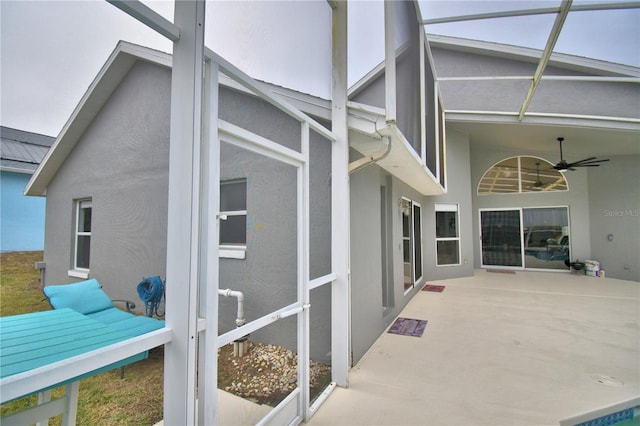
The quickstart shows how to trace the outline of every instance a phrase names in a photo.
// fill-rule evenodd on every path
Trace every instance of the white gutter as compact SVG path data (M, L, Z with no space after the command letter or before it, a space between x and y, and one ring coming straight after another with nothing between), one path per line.
M383 159L388 156L391 150L391 138L388 136L383 136L381 140L381 145L380 149L369 155L361 158L352 162L348 166L348 170L349 174L361 169L378 161Z

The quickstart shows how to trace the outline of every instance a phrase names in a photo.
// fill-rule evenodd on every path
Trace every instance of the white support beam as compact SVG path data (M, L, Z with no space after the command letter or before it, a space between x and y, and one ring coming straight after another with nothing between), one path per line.
M332 271L336 277L331 290L332 358L332 379L338 386L347 387L351 348L350 330L351 326L350 309L350 217L349 211L350 201L348 166L349 160L348 120L347 97L348 90L347 69L347 2L336 2L332 15L332 125L332 131L336 139L332 146L331 241Z
M538 86L540 82L540 79L546 67L553 52L556 43L572 4L572 0L563 0L558 15L557 15L545 48L543 52L529 89L521 108L519 112L519 120L522 120L528 108Z
M423 27L419 29L419 44L420 48L419 57L419 76L420 82L419 86L420 96L420 116L421 156L423 163L427 162L426 154L427 150L427 123L426 116L427 106L426 102L427 85L426 87L427 71L425 68L425 59L426 54L425 50L428 49L428 45L424 29Z
M197 325L199 270L199 186L203 72L204 54L204 31L205 3L201 1L176 1L175 6L175 23L180 29L181 37L174 42L171 88L171 107L167 241L167 288L166 323L174 332L171 342L165 346L164 403L164 422L169 425L196 424Z
M218 351L218 299L219 277L219 225L218 214L220 210L220 143L218 129L218 96L219 72L218 65L212 61L208 60L205 67L205 81L203 109L202 165L203 164L202 184L201 233L204 237L201 242L202 256L200 298L200 315L205 317L207 331L200 334L199 351L198 387L199 391L199 424L208 425L216 424L218 409L217 405Z
M477 20L528 16L550 14L555 14L560 12L560 7L548 7L546 8L541 8L512 10L496 12L492 12L479 14L461 15L421 20L423 25L428 25ZM640 2L633 1L631 2L601 3L589 3L572 6L569 12L588 11L612 10L640 8Z
M178 27L168 20L138 0L105 0L113 5L167 38L172 41L177 41L180 37L180 31Z
M385 97L386 119L387 123L395 123L397 118L396 109L396 57L395 34L395 5L393 1L384 1L384 25L385 47Z
M301 122L307 121L311 128L322 135L329 140L333 140L333 135L325 127L285 101L282 97L276 95L263 83L255 80L242 71L242 70L208 48L205 48L205 52L206 58L211 60L218 64L219 68L230 78L238 83L244 88L250 91L283 112Z
M298 170L298 210L297 214L298 222L298 301L302 302L303 307L310 306L309 274L310 252L310 199L310 162L306 161ZM305 422L309 420L310 384L310 309L303 309L297 319L298 365L298 382L301 387L301 392L298 400L299 404L298 412ZM301 125L301 153L304 159L309 160L310 148L310 125L304 121Z

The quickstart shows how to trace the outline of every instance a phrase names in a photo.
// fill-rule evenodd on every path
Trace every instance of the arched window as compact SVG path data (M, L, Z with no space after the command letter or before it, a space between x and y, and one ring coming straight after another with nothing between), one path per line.
M548 192L553 191L568 191L568 184L563 174L553 168L553 164L541 158L528 156L518 156L505 159L495 164L486 171L479 182L477 191L478 195L516 193Z

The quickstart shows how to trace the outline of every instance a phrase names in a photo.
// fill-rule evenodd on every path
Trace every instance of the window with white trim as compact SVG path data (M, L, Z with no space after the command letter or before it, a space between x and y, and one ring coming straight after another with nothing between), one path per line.
M402 212L403 238L404 288L406 294L421 280L423 272L422 269L422 236L421 213L421 204L404 197L400 201Z
M220 183L220 206L219 239L220 257L245 259L246 243L247 203L247 184L246 179L235 179L237 180L224 181Z
M457 204L441 204L437 203L435 206L436 221L436 265L441 266L460 265L460 260L459 205Z
M73 269L69 271L69 275L81 278L88 278L88 273L90 265L90 251L91 241L92 219L92 199L75 200L75 217L74 246Z

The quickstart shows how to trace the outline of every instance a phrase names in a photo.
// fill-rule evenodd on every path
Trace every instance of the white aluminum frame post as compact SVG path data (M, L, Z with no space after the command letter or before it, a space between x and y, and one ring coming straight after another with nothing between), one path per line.
M173 41L167 241L167 300L166 329L171 330L171 341L165 345L164 398L164 423L170 425L215 424L217 420L217 348L225 343L275 321L293 315L298 315L298 352L303 367L299 369L298 387L260 423L278 423L291 413L284 409L297 398L297 414L285 422L308 420L335 385L330 386L313 405L309 407L309 289L332 284L332 378L337 385L347 387L350 361L349 197L347 103L347 2L331 2L333 26L332 73L333 95L332 132L278 97L234 66L204 46L205 1L175 1L174 24L168 21L137 0L107 0L114 5ZM298 285L297 302L218 337L218 231L220 160L220 139L298 168ZM218 119L218 71L224 72L234 80L301 123L301 153L297 152ZM332 143L332 272L313 281L309 279L309 131L314 131Z
M338 386L348 387L348 372L350 368L351 341L350 336L351 324L350 301L350 201L348 164L349 156L347 93L348 82L347 77L348 66L347 45L347 32L348 2L344 1L332 2L332 32L333 36L332 57L332 108L331 117L333 134L336 139L332 147L332 230L331 241L332 271L336 277L331 290L332 304L332 379Z
M171 87L171 106L167 246L167 302L166 325L174 330L171 342L165 346L164 401L164 423L170 425L196 425L197 320L200 261L199 244L200 216L200 152L204 58L205 3L201 1L175 1L174 23L180 29L180 38L174 42ZM210 404L211 394L207 392L208 400L200 401L206 411L216 403ZM218 167L219 161L209 164L210 168Z

